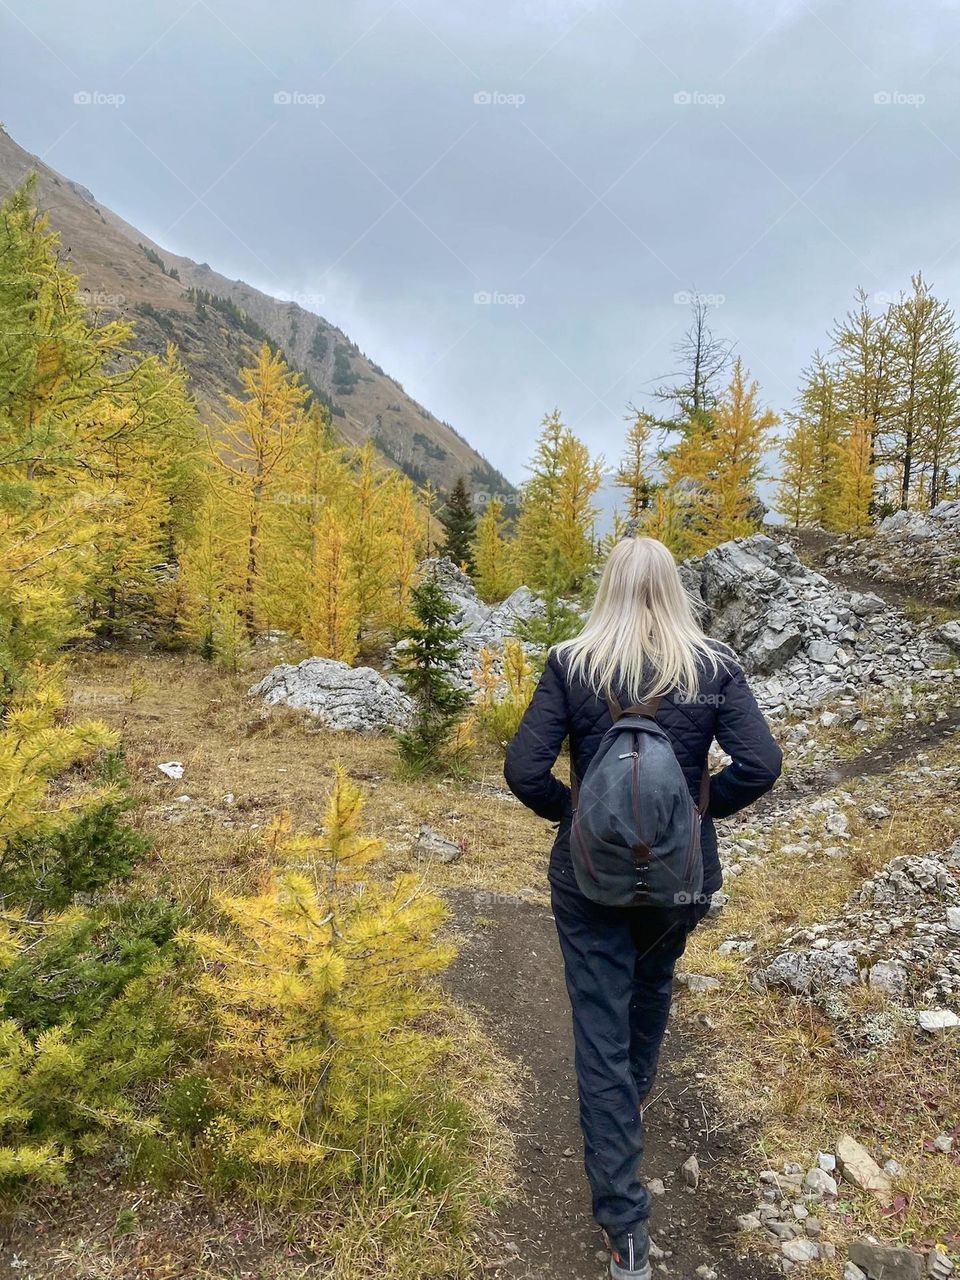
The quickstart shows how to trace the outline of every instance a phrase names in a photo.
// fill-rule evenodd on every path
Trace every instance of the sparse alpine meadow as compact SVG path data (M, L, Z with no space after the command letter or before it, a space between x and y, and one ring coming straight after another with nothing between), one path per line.
M479 501L476 471L436 489L374 441L345 439L330 401L236 308L193 298L247 335L231 347L237 374L216 405L199 403L174 345L152 353L126 318L91 309L30 179L4 201L0 221L0 1184L4 1208L0 1274L27 1280L308 1280L454 1280L560 1274L591 1280L605 1264L581 1180L569 1021L544 872L552 833L505 789L502 756L529 704L550 647L580 630L605 556L621 537L654 536L670 547L705 629L737 654L786 754L784 779L757 807L720 828L726 881L680 962L676 1019L647 1115L653 1261L660 1274L707 1280L794 1274L849 1280L950 1276L960 1256L960 349L954 314L920 276L878 315L863 293L807 374L785 431L696 298L676 384L661 391L662 415L633 411L615 478L624 506L608 533L596 531L603 465L554 410L546 414L523 488ZM776 525L757 495L772 444L781 455ZM152 249L143 268L173 279Z

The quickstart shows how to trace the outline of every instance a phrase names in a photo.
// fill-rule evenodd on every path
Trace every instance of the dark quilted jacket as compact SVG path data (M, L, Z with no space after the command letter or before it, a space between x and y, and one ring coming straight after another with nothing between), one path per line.
M733 762L711 777L708 812L703 824L704 892L708 894L720 889L722 878L713 819L730 816L771 789L781 772L782 756L739 665L729 658L716 674L703 670L697 700L685 702L668 693L661 703L657 719L668 734L692 795L699 800L701 781L714 738ZM581 780L612 720L606 702L580 681L571 681L561 658L551 653L530 705L506 754L505 777L512 792L539 816L561 825L551 858L550 877L571 884L573 877L569 854L570 788L551 772L565 740L569 738L572 768Z

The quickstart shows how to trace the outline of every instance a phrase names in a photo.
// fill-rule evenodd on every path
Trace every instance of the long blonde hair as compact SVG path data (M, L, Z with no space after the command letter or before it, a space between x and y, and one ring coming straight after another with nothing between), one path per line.
M663 543L651 537L627 537L618 542L607 559L592 608L581 634L556 646L556 651L569 659L569 675L582 680L596 692L605 695L619 687L631 702L640 703L676 688L683 699L692 701L698 694L701 671L706 665L714 674L726 656L711 645L701 627L684 588L673 555Z

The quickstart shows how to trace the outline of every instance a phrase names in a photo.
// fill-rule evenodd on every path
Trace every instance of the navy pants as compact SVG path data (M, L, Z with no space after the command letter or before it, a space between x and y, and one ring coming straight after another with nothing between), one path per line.
M592 1190L594 1219L612 1236L618 1236L649 1217L649 1194L638 1176L644 1143L640 1107L652 1087L671 1006L674 968L691 930L704 911L690 906L666 910L608 908L586 899L570 876L551 876L552 904L565 966L566 983L572 1007L576 1067L587 1176Z

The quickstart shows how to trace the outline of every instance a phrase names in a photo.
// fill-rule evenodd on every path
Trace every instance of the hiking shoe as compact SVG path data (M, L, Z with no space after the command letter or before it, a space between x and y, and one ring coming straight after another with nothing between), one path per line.
M640 1223L628 1231L619 1235L614 1240L604 1231L604 1237L611 1254L610 1271L613 1280L652 1280L652 1270L649 1260L649 1236L645 1224Z

